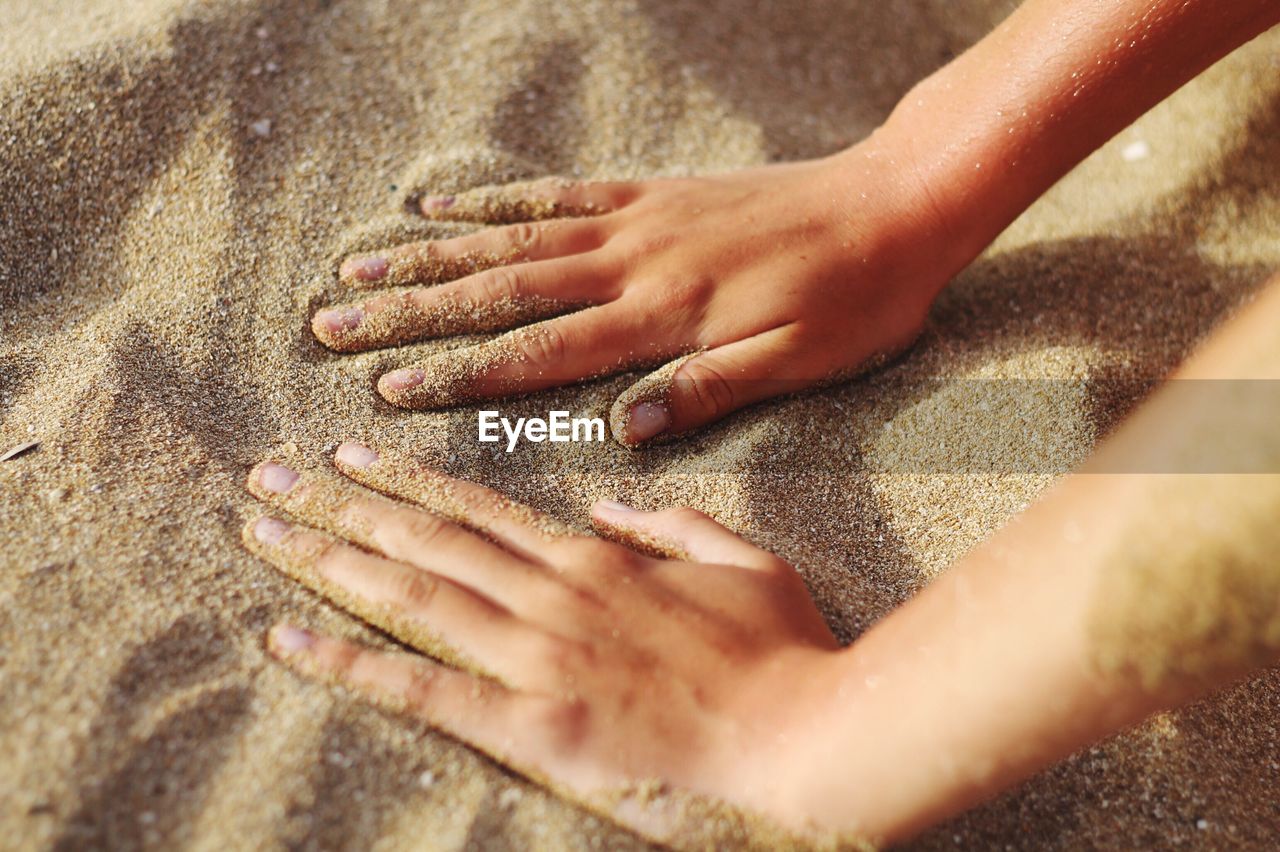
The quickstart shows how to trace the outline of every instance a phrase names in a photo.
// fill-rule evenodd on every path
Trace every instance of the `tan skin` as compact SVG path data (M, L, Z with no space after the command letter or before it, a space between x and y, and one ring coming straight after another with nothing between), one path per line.
M260 553L279 564L297 558L359 598L401 610L502 685L407 654L388 655L282 628L273 633L273 648L371 691L407 697L414 712L501 760L589 801L650 778L776 816L789 793L777 773L787 747L774 735L803 727L811 708L826 701L838 647L793 568L690 509L648 514L600 503L592 516L603 533L640 529L668 538L686 554L681 561L654 558L597 538L572 535L548 537L536 517L503 512L501 499L475 484L451 480L450 489L471 505L470 522L487 528L491 542L431 512L433 487L443 475L345 444L335 459L342 474L385 490L391 475L396 495L426 502L426 510L391 503L351 484L337 504L316 481L271 463L254 471L249 489L274 505L333 529L332 512L369 533L362 549L302 527L261 520L250 529ZM613 814L650 836L664 836L668 827ZM778 689L813 699L779 704ZM801 826L806 815L797 809L783 820Z
M350 443L339 448L334 463L346 480L265 463L249 475L249 491L304 523L287 523L269 515L250 523L245 538L259 554L420 650L438 654L440 642L467 662L468 672L411 652L386 652L280 624L270 634L271 651L309 674L332 678L408 712L653 839L683 844L690 830L682 816L626 791L653 781L762 815L800 836L842 835L897 841L991 795L1096 739L1243 675L1248 667L1234 664L1149 686L1128 672L1099 669L1091 628L1100 584L1125 568L1112 560L1115 546L1174 506L1154 503L1148 485L1171 476L1218 484L1247 502L1262 478L1280 495L1280 474L1105 474L1155 444L1177 447L1223 431L1231 412L1188 412L1158 393L1077 473L848 648L838 647L792 567L690 508L646 513L604 501L593 506L592 521L603 538L638 539L669 550L669 559L643 555L621 544L567 532L549 519L483 488ZM1179 372L1182 379L1280 379L1280 350L1267 337L1280 322L1279 277L1258 303L1222 331ZM1067 527L1079 530L1075 547L1061 546Z
M497 303L525 303L536 317L557 313L546 301L591 306L538 325L536 334L514 335L516 359L495 364L463 388L425 395L413 392L433 364L408 365L380 377L378 391L393 404L428 408L538 390L706 350L681 366L669 398L645 409L616 438L631 445L696 429L756 401L856 372L878 355L896 352L911 342L936 294L1038 196L1098 146L1219 57L1280 20L1280 10L1270 0L1071 0L1029 0L979 44L908 92L882 128L865 141L831 157L704 178L602 183L547 181L422 200L422 213L432 219L472 221L486 217L477 195L533 204L503 212L508 218L595 212L601 215L509 225L453 239L407 245L345 261L340 276L358 285L426 283L408 297L423 312L458 303L474 308ZM394 316L370 337L350 338L350 329L398 302L377 296L362 303L321 310L311 324L321 341L341 351L388 346L417 336L414 316ZM407 256L446 261L478 252L498 256L506 265L439 286L437 271L387 275ZM432 334L501 329L501 320L467 320L464 311L456 321L429 325Z
M487 371L467 390L486 397L540 390L637 365L655 365L695 350L709 350L683 365L662 423L633 421L623 440L635 444L657 435L686 432L742 406L851 371L878 355L898 352L915 340L933 296L971 257L963 251L946 260L914 249L947 242L935 215L918 206L919 187L907 176L888 180L878 167L893 160L875 136L841 158L773 166L716 177L578 186L545 180L519 191L577 205L591 201L612 213L542 225L517 224L454 239L402 247L390 253L452 258L478 251L505 255L516 249L524 263L492 269L452 283L420 289L411 296L424 309L453 302L544 297L594 306L543 324L538 335L516 336L521 357ZM429 364L384 374L378 388L389 401L412 407L457 402L457 397L420 401L407 396ZM320 312L313 323L321 340L342 346L325 324L334 313ZM370 348L399 338L402 330L393 324L386 327L387 338L363 341ZM363 276L368 258L356 259L343 268L346 275ZM359 309L370 315L391 302L374 297ZM345 327L353 313L350 306L336 309L337 323ZM865 158L866 169L846 168L848 157ZM874 207L879 215L866 218L855 213L860 206ZM725 238L746 228L751 240Z
M348 444L338 453L339 486L267 464L249 478L255 495L339 536L269 519L252 525L250 540L267 557L368 617L398 613L392 633L435 653L441 640L476 669L469 673L411 653L385 653L281 625L272 631L272 650L310 672L332 676L382 699L393 698L442 729L655 839L683 837L678 816L612 793L648 779L753 810L796 832L840 831L887 841L905 838L1122 726L1240 675L1234 670L1153 690L1092 670L1087 626L1092 590L1108 567L1097 548L1062 548L1063 523L1078 524L1088 541L1111 542L1144 507L1121 477L1075 476L847 649L836 646L793 569L690 509L648 513L598 503L592 517L601 533L662 540L679 558L657 559L600 539L554 533L550 521L472 486ZM1220 56L1280 20L1273 1L1030 0L976 47L917 87L871 139L829 159L705 179L614 184L544 184L512 190L602 215L395 249L441 259L469 251L524 252L515 264L416 292L415 300L522 298L531 294L598 305L551 321L553 346L535 346L477 384L486 393L520 392L705 348L682 367L685 386L633 421L639 431L618 436L630 444L695 429L757 399L827 379L908 344L936 292L1026 206L1082 157ZM1274 285L1265 299L1186 366L1186 377L1250 376L1258 342L1280 323L1280 293ZM1100 452L1117 453L1168 431L1157 416L1140 414ZM370 284L388 264L365 257L344 263L343 276ZM382 395L404 402L415 368L381 377ZM468 200L424 200L425 214L464 219ZM316 316L317 333L332 340L353 314ZM406 501L376 497L363 484Z

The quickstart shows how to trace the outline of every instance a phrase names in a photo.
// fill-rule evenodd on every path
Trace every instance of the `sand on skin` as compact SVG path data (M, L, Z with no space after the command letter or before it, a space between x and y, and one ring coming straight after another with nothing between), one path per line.
M939 303L922 344L886 372L820 394L759 407L686 443L633 453L611 444L527 448L513 459L474 444L474 411L404 412L380 402L371 389L379 371L457 347L459 340L353 355L329 353L308 330L313 309L370 295L336 283L341 257L391 243L464 233L469 226L423 222L404 211L412 196L555 174L606 178L705 172L828 153L867 134L915 80L962 49L1008 11L1007 2L603 2L181 2L30 4L8 0L0 11L0 451L38 439L41 446L0 464L0 753L0 829L13 848L123 844L225 848L301 846L588 848L641 848L639 840L515 778L455 743L296 676L265 657L261 634L278 617L377 643L382 639L245 551L238 530L257 507L241 485L249 467L273 453L318 467L342 439L390 447L485 482L581 526L591 500L608 496L646 507L693 504L798 564L837 634L850 640L1032 499L1280 262L1280 198L1272 173L1280 152L1279 40L1271 34L1225 62L1100 151L1023 218ZM1280 673L1271 670L1187 711L1164 715L1069 760L1003 798L921 838L919 848L1117 845L1265 846L1280 774ZM967 409L966 382L992 377L1046 379L1032 412L1055 429L1027 437L1021 409ZM602 417L635 374L501 406L515 417L561 408ZM968 463L997 435L1010 468L975 472Z

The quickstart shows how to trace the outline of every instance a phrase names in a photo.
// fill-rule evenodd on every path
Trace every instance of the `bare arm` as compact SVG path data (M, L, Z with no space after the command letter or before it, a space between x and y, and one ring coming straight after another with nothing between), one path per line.
M614 437L628 446L679 436L753 403L857 372L912 343L936 294L1040 194L1104 141L1219 57L1280 20L1280 8L1266 0L1030 0L972 49L916 87L873 136L835 156L703 178L610 182L543 181L422 199L421 210L429 219L510 224L455 238L400 246L346 260L339 277L353 288L408 287L316 313L312 326L319 340L340 353L388 347L420 339L517 328L500 338L387 372L377 383L382 396L399 407L430 408L535 391L619 371L669 363L619 396L612 415Z
M1174 706L1280 657L1280 469L1280 341L1280 282L1278 277L1257 303L1217 333L1174 377L1198 389L1167 387L1156 393L1081 469L862 638L847 654L843 682L859 695L858 717L870 730L899 732L873 741L845 726L849 747L868 758L867 766L894 766L890 774L845 787L834 782L824 802L833 816L850 801L866 801L873 813L915 815L886 829L892 838L906 835L1156 711ZM1230 472L1195 473L1206 454ZM1135 467L1152 472L1121 473Z
M528 775L648 836L684 849L740 842L739 830L881 840L901 840L1114 731L1280 658L1280 473L1222 475L1077 473L850 647L839 649L792 568L690 509L644 512L598 503L592 517L605 535L670 554L664 559L568 532L552 520L482 488L347 444L336 459L345 480L266 464L250 475L249 490L301 523L262 519L247 529L248 544L290 574L417 649L465 669L283 627L272 633L272 649L310 674L334 678L424 719ZM1174 458L1227 427L1252 450L1257 468L1280 471L1279 403L1262 412L1216 408L1193 416L1166 396L1155 397L1089 464L1100 471L1161 444ZM1280 378L1280 284L1187 365L1183 378ZM1239 435L1244 413L1257 414L1253 434Z
M682 554L672 559L645 558L619 545L556 534L551 521L481 490L348 446L338 465L348 478L420 505L389 502L353 485L266 467L254 473L250 489L303 524L257 523L247 538L264 556L417 648L498 678L489 680L409 654L387 654L285 628L273 634L276 653L420 714L438 726L653 838L683 842L704 823L653 792L676 789L762 813L790 829L901 839L1158 708L1173 706L1280 656L1280 591L1277 474L1112 475L1116 462L1158 445L1173 453L1242 420L1230 407L1174 413L1165 395L1154 399L1079 472L850 648L838 650L791 569L697 514L636 512L600 505L594 515L603 530ZM808 381L840 365L807 361L812 346L858 335L825 324L838 291L848 312L879 310L905 336L947 278L1082 157L1202 68L1280 18L1274 2L1029 1L990 37L916 88L874 138L837 158L703 183L543 186L537 208L564 211L587 198L621 205L608 226L614 243L653 249L625 256L630 270L661 257L650 278L614 281L643 318L685 316L665 288L640 286L682 267L708 273L679 292L714 320L718 313L769 326L753 309L785 310L803 334L735 337L707 338L715 374L744 376L763 362L740 356L749 341ZM1276 287L1186 365L1183 378L1280 378L1280 293ZM498 252L514 232L489 231L454 243L406 249L382 274L425 269L458 248ZM602 281L610 259L596 248L568 256L544 282ZM827 230L745 234L743 223L800 221L811 202L839 225ZM877 271L907 269L905 278L859 277L840 263L852 238ZM493 381L491 392L519 387L519 359L467 381ZM584 311L558 353L582 359L591 327ZM1274 428L1249 438L1270 471L1279 468ZM629 342L628 313L608 312L610 342ZM541 251L573 236L601 237L562 223ZM442 206L435 214L497 201L478 195ZM745 400L730 396L729 405L680 423L702 424ZM786 267L803 249L827 266ZM777 198L804 201L779 220ZM702 204L706 213L686 220L679 211ZM879 203L855 210L863 189ZM348 275L379 277L356 262ZM660 401L679 419L678 396Z
M898 105L884 130L913 151L913 161L934 200L960 240L976 254L1061 177L1110 138L1226 54L1280 22L1280 5L1270 0L1029 0L970 50L916 86Z

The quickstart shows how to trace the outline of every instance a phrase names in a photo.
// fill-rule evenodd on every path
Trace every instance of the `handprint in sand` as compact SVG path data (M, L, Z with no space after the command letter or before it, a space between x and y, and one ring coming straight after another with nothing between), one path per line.
M389 347L423 339L516 329L493 340L398 368L379 377L378 390L391 404L411 408L436 408L479 399L518 395L633 369L665 366L621 394L610 417L615 438L628 445L670 438L711 423L746 405L849 375L910 345L918 333L932 298L981 246L955 240L903 155L874 136L849 151L825 160L771 166L714 177L586 184L550 179L421 200L421 213L432 219L505 225L454 238L403 245L344 261L339 278L351 286L397 288L359 303L324 308L311 323L320 342L342 353Z

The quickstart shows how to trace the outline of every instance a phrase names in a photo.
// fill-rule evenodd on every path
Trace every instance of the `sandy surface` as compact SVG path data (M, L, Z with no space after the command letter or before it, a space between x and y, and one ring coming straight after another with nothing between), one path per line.
M307 329L315 305L350 298L333 276L343 254L415 236L461 233L464 227L426 224L403 212L410 195L554 174L606 177L702 172L827 153L870 132L910 84L973 41L1008 9L1004 1L482 0L463 2L243 0L40 3L0 0L0 451L35 440L39 447L0 465L0 845L21 848L133 847L629 848L642 843L521 781L453 742L296 677L263 654L262 630L279 617L367 639L375 635L246 553L238 530L255 506L240 484L251 464L274 452L318 464L343 438L410 451L580 523L592 498L698 506L797 563L839 636L850 640L1032 499L1280 262L1280 39L1273 33L1229 59L1101 150L1031 211L943 297L923 343L889 371L819 395L762 406L683 445L634 454L614 445L539 445L511 461L473 444L474 414L394 411L371 392L378 370L458 341L343 357L322 349ZM1178 713L1165 715L1055 767L1013 793L922 838L920 848L1265 847L1280 819L1280 670ZM630 377L534 397L506 407L518 415L560 407L603 416ZM1035 379L1011 404L973 407L974 379Z

